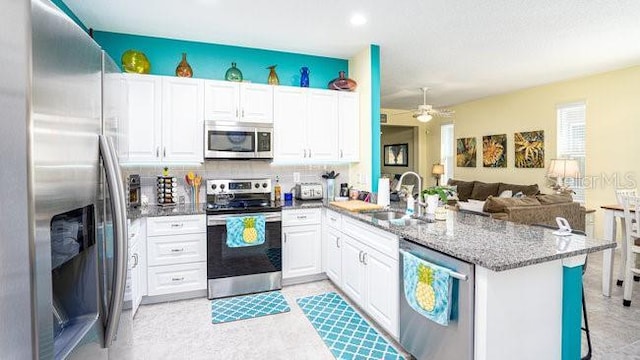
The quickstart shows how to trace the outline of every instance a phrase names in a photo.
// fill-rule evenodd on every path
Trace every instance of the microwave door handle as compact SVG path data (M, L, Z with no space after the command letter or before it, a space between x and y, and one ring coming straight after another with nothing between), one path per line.
M257 158L258 158L258 139L259 133L257 128L255 128L254 131L254 157Z
M113 283L112 296L106 321L104 343L105 347L109 347L114 339L117 331L124 300L124 294L126 282L127 259L127 248L128 244L126 222L126 211L124 199L124 188L121 179L113 144L110 139L103 136L99 136L100 153L103 160L107 182L111 193L110 197L111 201L110 205L113 217L114 235L114 266L113 273L114 279Z

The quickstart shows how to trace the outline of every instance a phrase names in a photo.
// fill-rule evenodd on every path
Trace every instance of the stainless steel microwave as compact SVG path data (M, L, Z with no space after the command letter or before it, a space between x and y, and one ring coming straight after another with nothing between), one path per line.
M207 159L273 159L273 127L271 124L259 123L243 123L224 121L205 121L204 138L204 145L205 143L204 156Z

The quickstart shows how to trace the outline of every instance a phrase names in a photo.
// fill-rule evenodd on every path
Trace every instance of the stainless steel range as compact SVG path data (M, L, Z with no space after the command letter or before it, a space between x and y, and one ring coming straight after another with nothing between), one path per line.
M207 255L208 299L273 290L281 288L282 273L281 258L282 253L281 244L281 206L271 201L271 179L242 179L240 180L210 180L206 181L207 195ZM252 246L232 247L227 244L227 221L232 217L255 216L264 216L265 224L264 243Z

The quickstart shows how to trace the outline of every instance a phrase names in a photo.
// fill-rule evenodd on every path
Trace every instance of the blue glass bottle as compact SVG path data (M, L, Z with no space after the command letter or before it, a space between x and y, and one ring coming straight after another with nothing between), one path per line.
M309 87L309 68L307 67L302 67L300 70L301 74L300 79L300 87Z

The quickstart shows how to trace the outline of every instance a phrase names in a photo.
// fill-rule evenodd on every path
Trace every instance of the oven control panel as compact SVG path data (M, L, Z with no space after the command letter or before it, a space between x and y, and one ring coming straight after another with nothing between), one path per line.
M256 193L258 194L271 193L272 189L271 183L271 179L266 178L264 179L248 179L226 180L206 180L206 194L210 195L227 193L230 194L249 194Z

